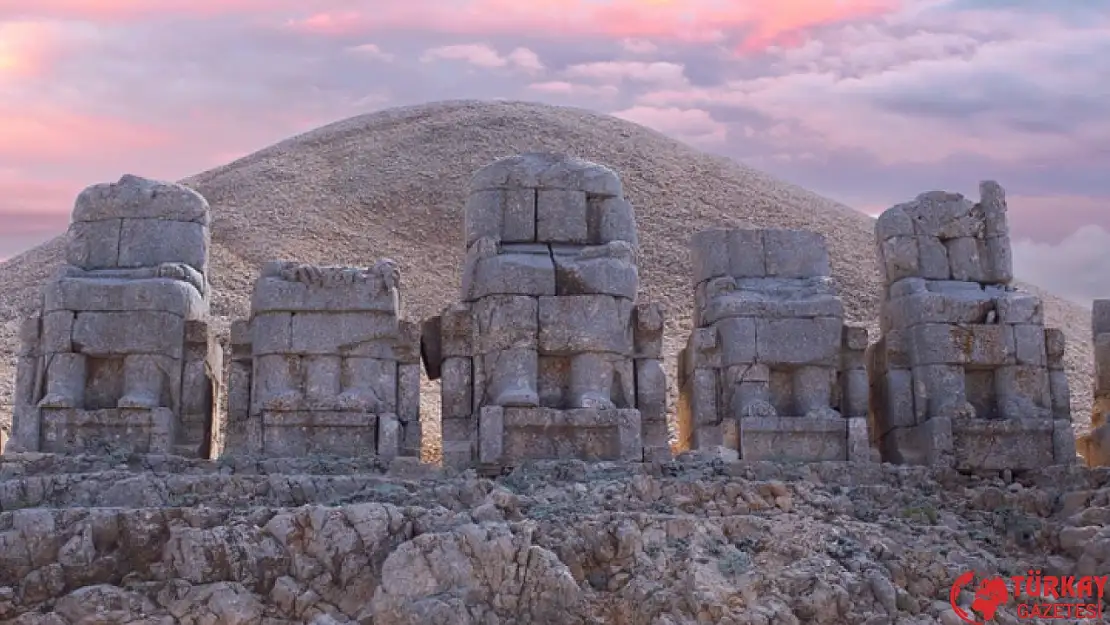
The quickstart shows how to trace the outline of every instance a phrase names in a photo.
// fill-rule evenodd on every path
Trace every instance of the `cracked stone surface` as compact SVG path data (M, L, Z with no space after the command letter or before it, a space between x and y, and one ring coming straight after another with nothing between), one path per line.
M161 623L269 625L301 623L438 624L533 623L604 624L896 624L955 623L947 597L954 577L969 569L1009 576L1037 568L1045 575L1104 574L1110 560L1110 470L1059 466L1028 475L1003 473L968 476L952 470L874 464L729 462L703 454L687 454L667 463L534 462L492 479L402 460L341 460L328 458L195 460L165 456L59 456L15 453L0 462L0 623ZM1002 606L997 623L1018 623L1015 603ZM974 597L967 591L958 600L967 607Z

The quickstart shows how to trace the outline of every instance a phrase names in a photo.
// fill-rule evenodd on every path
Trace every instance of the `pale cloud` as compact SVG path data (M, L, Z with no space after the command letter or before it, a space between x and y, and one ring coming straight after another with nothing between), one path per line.
M1024 196L1011 194L1008 198L1008 215L1012 236L1019 238L1026 238L1055 245L1060 244L1071 234L1084 225L1095 225L1110 233L1110 197L1094 198L1062 194L1054 196ZM1103 252L1110 256L1110 246ZM1008 181L999 181L1005 185ZM1106 286L1110 286L1109 278Z
M715 120L708 112L700 109L664 108L640 106L635 106L630 108L614 112L613 115L648 127L663 133L676 137L694 144L719 144L727 139L728 126Z
M561 81L546 81L529 84L528 90L548 94L583 97L601 97L610 98L619 94L619 89L613 85L590 85Z
M383 51L378 45L371 43L358 45L349 47L348 50L364 58L388 62L392 62L395 58L394 54Z
M508 64L507 59L503 57L493 48L484 44L469 44L461 45L443 46L427 50L421 57L421 61L426 63L441 60L461 60L476 66L489 68L502 67Z
M506 60L512 65L528 72L539 72L543 70L544 66L536 53L526 48L517 47L506 56Z
M806 73L834 73L844 77L861 76L899 69L914 62L967 57L972 56L985 41L964 32L918 30L907 33L897 32L880 23L860 23L829 30L823 37L809 40L798 46L774 50L775 60L770 68L778 74Z
M686 87L689 83L685 75L684 65L670 62L606 61L572 65L565 69L563 73L566 77L595 80L611 84L629 81L647 84L652 86L679 89Z
M658 50L658 46L650 41L641 39L624 39L621 43L622 48L629 53L640 55L649 55L654 53Z
M1021 239L1013 242L1014 272L1019 278L1043 287L1055 294L1089 306L1094 298L1110 298L1110 281L1106 280L1110 272L1110 232L1096 225L1086 225L1081 227L1058 244L1037 243L1027 239Z
M495 48L486 44L462 44L436 47L426 50L420 60L426 63L443 60L452 61L462 61L478 67L487 68L512 68L534 73L542 70L543 66L538 56L530 50L519 47L514 49L505 55L501 55Z

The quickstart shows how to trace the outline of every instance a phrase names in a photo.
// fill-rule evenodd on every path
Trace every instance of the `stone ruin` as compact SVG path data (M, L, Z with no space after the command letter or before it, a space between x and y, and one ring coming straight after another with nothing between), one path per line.
M466 250L460 301L421 325L401 319L398 267L386 258L369 267L331 267L280 261L266 263L254 288L250 318L232 323L226 441L221 439L222 353L208 325L209 206L199 194L179 185L129 176L84 190L75 203L63 270L44 286L41 310L22 324L12 434L3 451L156 453L209 458L222 453L251 456L420 456L420 365L440 383L444 462L454 466L509 465L532 459L647 460L670 458L662 348L664 310L657 304L638 302L637 221L616 174L601 165L559 155L526 154L498 160L473 175L465 211ZM679 357L678 447L704 450L727 449L749 460L843 460L948 465L963 469L1030 469L1076 461L1061 331L1045 327L1040 299L1013 289L1004 192L988 181L976 205L956 194L930 192L884 212L875 228L885 288L878 341L869 347L866 329L845 324L823 236L799 230L712 229L693 235L695 327ZM1110 465L1110 305L1096 301L1092 326L1097 356L1094 431L1079 442L1090 465Z
M621 181L613 171L596 164L561 155L525 154L499 160L478 171L471 180L465 212L466 254L462 277L461 300L424 324L422 346L428 377L441 380L444 464L503 464L528 459L563 458L634 460L669 454L665 417L666 385L662 364L663 309L657 304L638 303L637 235L633 208L623 197Z
M867 461L873 458L866 431L867 379L863 355L868 342L866 328L844 324L843 306L830 275L830 261L824 238L818 233L796 230L711 229L693 235L691 245L695 287L694 329L680 355L678 379L680 394L678 425L680 446L696 449L725 448L737 451L742 459L818 461L835 460Z
M383 259L370 268L319 266L280 261L267 263L255 285L251 302L251 319L234 323L228 392L229 453L286 457L313 455L394 457L400 454L419 456L420 442L419 408L420 390L419 325L400 320L399 271L393 260Z
M135 452L207 457L217 454L220 444L216 410L220 393L222 353L207 323L208 307L209 205L201 195L183 186L125 175L116 183L95 185L84 190L76 199L66 246L66 265L43 289L41 311L22 323L16 382L13 435L7 450L54 452L128 450Z
M963 469L1030 469L1076 462L1076 446L1071 422L1069 393L1064 365L1064 335L1060 330L1044 327L1042 300L1011 288L1012 264L1004 192L997 183L982 182L978 204L952 193L932 192L919 195L914 201L890 208L877 219L876 232L879 261L886 288L881 309L881 338L867 350L871 384L871 435L887 462L954 466Z

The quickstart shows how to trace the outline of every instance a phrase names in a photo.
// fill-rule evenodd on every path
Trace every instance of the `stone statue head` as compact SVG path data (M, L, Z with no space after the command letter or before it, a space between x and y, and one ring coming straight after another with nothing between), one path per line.
M68 234L67 264L86 270L129 269L159 266L168 263L176 263L190 266L202 275L206 274L210 241L210 208L205 198L195 191L178 184L157 181L126 174L118 182L93 185L82 191L76 199Z

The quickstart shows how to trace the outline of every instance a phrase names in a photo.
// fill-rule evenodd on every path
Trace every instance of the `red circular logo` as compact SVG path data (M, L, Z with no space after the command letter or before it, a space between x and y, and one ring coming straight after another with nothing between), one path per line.
M998 608L1009 600L1009 590L1004 580L999 577L991 577L983 579L976 589L975 596L970 608L973 613L968 612L958 605L957 599L963 588L969 585L974 581L975 573L970 571L960 575L955 581L950 591L950 604L956 615L962 620L971 625L984 625L984 621L989 621L993 619ZM982 620L976 620L976 612Z

